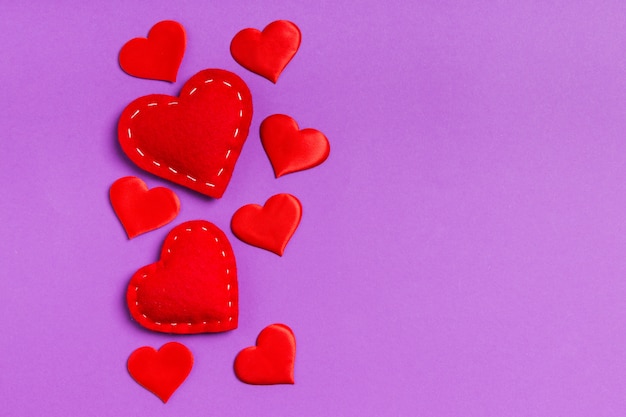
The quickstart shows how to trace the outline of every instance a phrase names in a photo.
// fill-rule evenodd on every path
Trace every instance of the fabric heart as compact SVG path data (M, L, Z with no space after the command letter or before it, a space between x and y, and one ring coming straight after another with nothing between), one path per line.
M256 346L245 348L237 354L234 364L234 370L237 377L243 382L250 384L260 385L283 384L294 384L295 342L294 332L287 326L283 324L272 324L263 329L256 340Z
M271 81L276 83L280 74L295 55L301 43L301 34L299 29L294 23L284 20L278 20L267 25L262 32L253 28L247 28L237 33L231 41L230 50L235 61L245 68Z
M134 38L127 42L120 51L119 58L120 67L128 74L137 77L142 78L175 82L179 67L182 61L186 45L186 37L184 28L180 23L173 21L161 21L154 25L150 30L147 38Z
M206 221L197 220L183 223L172 230L165 239L159 261L141 268L133 275L128 286L126 298L131 315L139 324L148 329L159 332L185 334L220 332L235 329L238 323L238 297L237 274L235 259L230 243L224 233L216 226Z
M299 225L302 214L302 206L298 199L292 195L283 193L275 195L268 199L263 207L255 204L249 204L238 209L234 214L231 220L231 230L237 238L251 245L268 250L281 256L284 252L285 247Z
M315 167L324 162L329 157L330 147L327 137L317 130L309 128L300 130L295 120L288 116L279 114L267 117L260 126L260 136L263 147L272 165L276 178L286 174Z
M180 208L179 199L173 191L164 187L156 187L149 190L146 184L141 179L130 176L121 178L114 182L110 189L110 201L115 212L130 239L142 234L158 228L172 221L178 215Z
M221 197L230 180L236 162L247 137L252 116L252 101L248 87L238 76L225 70L206 69L193 76L183 87L179 97L155 94L138 98L125 108L118 123L118 139L125 154L139 167L151 173L206 195L217 198Z
M136 349L129 357L127 363L127 368L129 373L134 380L142 386L153 393L165 403L189 375L193 365L193 356L190 350L182 344L175 342L169 342L162 346L158 351L152 347L146 346Z

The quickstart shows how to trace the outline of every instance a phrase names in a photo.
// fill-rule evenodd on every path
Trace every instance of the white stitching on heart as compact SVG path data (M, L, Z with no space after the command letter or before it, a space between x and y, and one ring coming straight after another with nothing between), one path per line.
M228 293L228 306L231 311L233 306L232 304L231 283L229 282L226 286ZM161 327L162 323L157 321L153 321L144 313L141 315L147 320L151 321L156 325ZM214 237L215 242L217 245L221 245L218 237ZM231 322L233 319L232 310L229 315L228 321ZM230 276L230 268L225 268L226 275ZM175 327L180 323L174 322L170 322L169 324ZM201 226L201 230L208 233L208 228ZM224 250L221 250L221 254L225 259L226 255ZM190 232L192 231L192 228L185 228L185 231ZM148 278L148 274L143 274L142 279ZM173 237L174 242L178 239L178 234ZM134 290L136 293L139 289L139 286L135 286ZM208 322L207 321L203 321L202 324L207 326ZM139 307L139 302L135 300L135 305ZM170 248L167 248L167 253L170 254L171 252ZM221 324L221 320L216 320L217 324ZM192 326L193 324L188 322L187 325Z
M167 165L165 167L174 174L178 174L179 170ZM198 182L198 179L186 174L185 178L195 183ZM145 157L144 152L139 147L135 147L136 151L141 157ZM162 167L162 163L152 159L151 163L157 167ZM137 109L129 119L133 119L140 113L140 109ZM238 99L241 103L243 101L242 94L238 91L236 91ZM204 182L204 185L208 187L214 188L215 184L208 182ZM159 106L157 102L147 103L148 108L149 107ZM224 172L224 168L220 167L217 174L218 178ZM237 138L239 132L239 128L236 128L232 137ZM131 128L128 128L128 139L132 139L132 133ZM232 89L232 84L225 81L221 83ZM167 103L168 106L178 104L178 101L172 101ZM189 93L190 96L197 91L197 87L194 87ZM239 119L243 118L243 109L239 109ZM231 149L228 149L225 158L226 161L231 153ZM214 81L213 79L206 79L204 83L205 85Z

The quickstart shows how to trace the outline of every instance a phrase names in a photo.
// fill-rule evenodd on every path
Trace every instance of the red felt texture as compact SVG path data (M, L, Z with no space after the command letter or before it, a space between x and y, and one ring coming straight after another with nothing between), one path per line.
M328 158L330 151L329 142L325 135L317 130L309 128L300 130L295 120L286 115L278 114L267 117L261 124L260 129L261 142L273 168L276 178L286 174L312 168L321 164Z
M120 51L119 62L121 68L130 75L141 78L176 82L177 74L186 48L186 37L184 28L180 23L173 21L161 21L154 25L150 30L147 38L134 38L127 42Z
M199 72L187 81L178 97L154 94L136 99L125 108L118 123L118 139L124 153L139 167L153 174L211 197L218 198L222 196L230 180L235 165L248 134L252 115L252 99L247 85L235 74L221 69L208 69Z
M164 345L158 350L148 346L141 347L134 351L129 357L127 363L127 369L132 378L139 384L148 390L153 393L165 403L184 381L191 371L193 364L193 356L190 350L182 344L175 342L169 342Z
M253 28L247 28L237 33L231 41L230 50L235 61L245 68L275 83L284 69L295 55L301 43L301 33L299 29L294 23L284 20L279 20L271 23L264 28L262 32Z
M282 256L288 242L295 232L300 222L302 215L302 206L298 199L291 194L281 193L273 196L267 200L264 206L249 204L238 209L234 214L231 220L231 229L234 235L245 243L267 250Z
M136 177L123 177L114 182L110 189L110 201L115 212L126 232L129 240L141 234L154 230L171 222L178 215L180 208L179 199L173 191L164 187L156 187L152 189L148 189L147 185L140 179Z
M218 227L204 220L196 220L183 223L177 226L169 233L164 242L159 261L141 268L132 276L128 286L126 299L132 318L145 328L159 332L182 334L188 334L229 331L236 328L238 323L238 297L237 274L234 254L226 236Z
M248 347L239 352L234 363L234 370L237 377L243 382L250 384L260 385L283 384L294 384L294 369L296 348L294 332L285 324L272 324L263 329L256 340L256 346Z

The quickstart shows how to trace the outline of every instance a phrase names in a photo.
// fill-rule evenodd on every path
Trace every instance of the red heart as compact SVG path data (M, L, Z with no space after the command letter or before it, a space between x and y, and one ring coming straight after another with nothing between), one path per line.
M249 204L238 209L234 214L231 220L231 230L237 238L251 245L268 250L282 256L284 249L300 223L302 212L302 206L298 199L292 195L283 193L275 195L268 199L263 207L255 204Z
M294 332L287 326L283 324L272 324L263 329L256 340L256 346L246 348L239 352L234 363L234 370L238 378L244 383L259 385L282 384L294 384L295 342Z
M293 23L285 20L279 20L271 23L264 28L262 32L253 28L247 28L237 33L231 41L230 50L235 61L245 68L275 83L281 73L296 53L300 45L301 35L299 28Z
M286 174L315 167L324 162L329 157L330 147L327 137L319 131L309 128L300 130L295 120L288 116L279 114L267 117L260 126L260 135L262 144L272 165L276 178Z
M225 70L208 69L199 72L184 85L179 97L155 94L136 99L125 108L118 123L118 139L124 152L137 165L148 172L215 198L221 197L229 181L242 147L247 137L252 116L252 101L248 87L238 76Z
M218 227L206 221L198 220L183 223L172 230L165 239L159 261L141 268L131 278L127 291L126 299L132 317L141 325L148 329L159 332L185 334L219 332L236 329L238 321L238 298L237 273L234 254L226 236Z
M178 215L180 208L179 199L173 191L164 187L157 187L150 190L142 180L136 177L129 176L121 178L114 182L110 189L110 198L112 206L130 239L149 231L154 230L172 221Z
M130 75L141 78L160 80L175 82L178 70L183 58L186 45L186 37L184 28L180 23L173 21L161 21L154 25L150 30L147 38L134 38L127 42L120 51L119 62L122 69Z
M153 393L165 403L188 376L193 365L193 356L190 350L182 344L175 342L169 342L162 346L158 351L152 347L146 346L136 349L129 357L127 363L127 368L129 373L134 380L142 386Z

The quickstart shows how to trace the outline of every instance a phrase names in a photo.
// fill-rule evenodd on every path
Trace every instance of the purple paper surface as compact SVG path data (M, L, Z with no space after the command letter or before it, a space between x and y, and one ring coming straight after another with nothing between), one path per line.
M240 2L186 1L110 2L26 1L0 6L1 86L0 198L0 315L4 327L0 341L0 415L215 416L625 416L626 405L626 4L621 1L402 1ZM154 93L176 95L189 77L204 68L223 68L237 73L249 84L255 105L251 131L223 199L211 200L139 170L122 153L116 140L116 120L125 106L137 97ZM138 268L156 261L165 235L175 225L191 219L207 219L226 231L237 257L240 293L240 328L225 334L178 336L152 333L132 322L123 298L129 279ZM259 122L275 112L291 115L301 126L322 130L331 142L330 158L320 167L275 179L258 137ZM230 233L229 220L236 209L282 192L294 194L303 204L304 216L283 257L244 244ZM116 179L130 174L142 178L150 187L166 185L180 196L182 209L174 223L129 241L110 206L107 191ZM154 23L167 19L178 20L187 30L187 49L175 84L133 78L120 70L116 57L126 40L145 35ZM294 21L303 32L302 46L276 85L238 66L229 54L230 39L244 27L262 28L278 18ZM261 328L277 321L291 326L297 338L295 385L253 386L238 382L231 367L236 353L253 343ZM196 360L190 376L165 405L131 379L126 370L127 356L140 345L158 347L173 339L189 346Z

